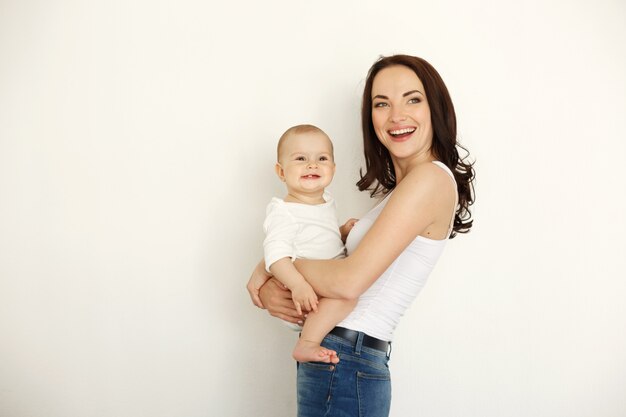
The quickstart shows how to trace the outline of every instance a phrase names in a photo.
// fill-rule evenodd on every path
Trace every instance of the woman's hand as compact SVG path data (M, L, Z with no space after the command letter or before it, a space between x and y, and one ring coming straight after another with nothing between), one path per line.
M259 291L260 289L272 275L268 273L265 269L265 264L263 260L256 265L253 271L246 287L253 302L257 307L261 308L265 308L259 297Z
M262 301L261 305L266 307L260 307L263 308L267 308L268 312L273 316L292 323L299 324L303 324L304 319L303 315L299 315L295 308L290 291L283 286L279 281L274 278L271 278L261 287L258 296Z

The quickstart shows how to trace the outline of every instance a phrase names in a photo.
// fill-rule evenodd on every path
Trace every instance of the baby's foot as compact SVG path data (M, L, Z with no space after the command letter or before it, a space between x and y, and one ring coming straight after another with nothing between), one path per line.
M339 360L337 353L333 350L323 347L318 343L305 340L300 337L294 349L293 356L298 362L323 362L337 364Z

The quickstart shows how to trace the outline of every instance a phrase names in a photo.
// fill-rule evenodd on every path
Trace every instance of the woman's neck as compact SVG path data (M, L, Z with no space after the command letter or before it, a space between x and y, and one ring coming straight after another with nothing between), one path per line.
M404 177L406 177L411 170L420 165L426 163L430 163L436 159L430 152L419 155L415 155L414 157L405 159L399 159L392 157L392 161L394 168L396 179L396 184L400 183Z

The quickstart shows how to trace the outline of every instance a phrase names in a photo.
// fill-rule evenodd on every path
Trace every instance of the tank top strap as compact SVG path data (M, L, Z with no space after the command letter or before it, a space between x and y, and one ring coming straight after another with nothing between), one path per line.
M458 203L458 198L457 185L456 181L452 172L443 162L439 161L432 161L435 165L443 169L451 178L454 184L455 194L455 202L450 223L447 234L446 239L449 238L452 232Z

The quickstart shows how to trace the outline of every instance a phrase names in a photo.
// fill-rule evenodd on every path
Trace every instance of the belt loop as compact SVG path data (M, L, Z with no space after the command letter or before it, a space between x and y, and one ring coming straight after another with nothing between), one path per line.
M390 342L388 343L387 354L387 359L390 359L390 357L392 350L392 342Z
M360 355L362 347L364 337L364 333L362 332L358 332L357 339L354 349L354 353L357 355Z

